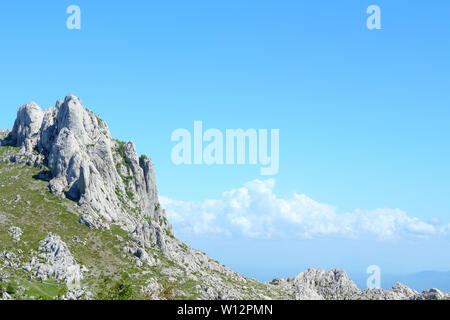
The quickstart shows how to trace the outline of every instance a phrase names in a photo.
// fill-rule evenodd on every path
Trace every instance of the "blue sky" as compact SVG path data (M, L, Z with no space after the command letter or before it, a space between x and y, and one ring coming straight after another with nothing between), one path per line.
M223 199L222 192L240 189L250 181L267 179L260 176L260 166L175 166L171 161L171 132L178 128L192 129L194 120L202 120L204 128L251 128L280 129L280 169L271 192L280 199L292 200L294 194L303 194L318 203L333 206L335 215L387 208L399 210L426 223L439 220L442 227L450 223L450 130L447 125L450 118L450 3L446 1L257 1L77 1L18 1L2 4L0 8L0 82L1 128L10 128L20 105L32 100L45 109L70 92L79 96L85 105L106 119L114 136L122 140L134 140L139 152L150 155L155 163L160 194L172 199L200 204L206 199ZM449 238L416 239L350 240L338 234L320 236L320 240L267 238L240 233L230 235L183 233L175 223L181 237L239 271L265 278L278 274L294 274L308 266L343 267L359 272L370 264L379 264L392 273L416 272L426 269L450 270ZM373 3L381 7L382 30L368 30L366 8ZM81 30L68 30L66 9L71 3L81 7ZM278 260L265 263L253 253L266 246ZM332 253L339 247L347 248L336 258ZM379 253L375 258L366 251Z

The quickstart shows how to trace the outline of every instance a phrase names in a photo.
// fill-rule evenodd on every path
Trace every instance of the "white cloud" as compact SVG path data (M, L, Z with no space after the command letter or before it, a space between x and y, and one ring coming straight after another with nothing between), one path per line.
M327 204L317 202L303 194L295 194L289 198L279 198L272 192L276 182L272 179L262 181L254 180L246 183L241 188L224 192L221 199L197 202L179 201L161 196L160 201L166 209L169 219L174 225L176 233L192 233L198 235L211 233L216 234L232 235L239 234L250 237L263 238L316 238L321 237L366 238L388 239L403 238L424 238L432 236L447 235L450 229L450 225L443 226L435 220L429 223L413 217L409 217L405 212L399 209L382 208L373 210L359 210L338 214L335 207Z

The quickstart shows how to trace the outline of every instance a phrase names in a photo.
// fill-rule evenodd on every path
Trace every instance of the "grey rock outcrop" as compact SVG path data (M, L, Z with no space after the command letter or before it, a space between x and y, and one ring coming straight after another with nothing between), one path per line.
M429 289L422 292L423 293L414 297L415 300L435 300L450 299L450 294L443 293L443 292L435 288L431 288L433 289Z
M31 102L26 104L19 108L12 132L9 134L9 138L15 146L21 147L21 150L27 153L31 153L39 140L40 136L40 131L44 114L44 113L35 102Z
M389 293L393 294L393 295L402 300L405 300L410 299L418 295L420 293L400 283L396 283L389 291Z
M35 276L43 280L50 278L63 281L70 284L79 281L83 278L83 271L86 269L78 264L65 243L61 240L59 236L49 233L45 239L40 242L41 246L40 249L42 252L39 257L45 262L37 263L35 259L30 263L32 269L35 269Z
M13 300L11 296L7 293L5 292L3 292L1 296L0 300Z
M358 293L359 293L359 289L348 277L345 271L336 269L326 272L320 268L318 269L309 269L299 274L295 277L291 279L276 279L271 282L271 284L279 286L289 291L294 295L296 299L305 300L339 299L349 299Z
M16 243L18 243L20 241L21 237L23 234L22 229L18 227L13 226L8 229L8 232Z
M64 300L91 300L93 295L93 294L84 288L79 288L81 289L74 289L68 290L68 292L61 298Z
M161 251L164 255L166 252L166 242L163 231L159 225L155 225L150 222L144 221L143 223L136 227L134 231L128 236L133 240L142 248L149 248L153 245L156 245Z
M338 270L334 269L326 272L320 268L318 269L309 269L301 273L292 279L275 279L270 282L272 286L284 289L297 299L304 300L320 300L324 299L331 300L421 300L448 299L450 295L442 292L436 289L427 290L420 293L402 284L398 283L388 290L377 288L360 290L343 270Z
M56 106L43 111L33 101L19 108L13 130L8 133L7 142L20 148L20 153L27 156L30 164L46 165L50 170L49 188L52 193L60 197L66 197L78 203L84 210L85 214L80 218L80 222L92 228L108 229L113 223L132 233L148 219L158 228L173 233L172 228L167 221L164 210L159 206L155 172L151 159L145 156L138 156L133 142L123 143L113 139L105 122L92 112L83 107L81 100L73 95L67 95L64 101L57 101Z

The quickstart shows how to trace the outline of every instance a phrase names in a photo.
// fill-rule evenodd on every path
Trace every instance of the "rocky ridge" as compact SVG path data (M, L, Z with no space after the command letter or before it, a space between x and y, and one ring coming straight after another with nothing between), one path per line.
M167 220L164 209L159 205L155 173L151 159L146 156L138 156L133 142L124 143L114 139L104 121L83 106L80 99L70 94L63 101L57 101L56 106L44 111L33 102L20 107L12 130L0 130L0 158L0 174L5 173L5 180L0 179L0 198L8 190L11 195L9 199L0 199L0 229L4 226L9 238L2 238L2 242L12 241L10 246L0 251L0 284L13 276L15 270L19 270L32 279L43 281L54 280L61 284L84 283L83 287L73 288L59 297L66 299L88 299L93 297L99 273L107 272L114 265L111 261L100 267L95 251L117 250L114 260L118 270L133 273L140 296L155 299L167 299L178 297L201 299L320 299L449 299L450 295L432 289L419 293L399 283L389 290L375 289L360 290L342 270L309 269L290 279L278 279L265 283L244 277L215 261L205 254L193 249L174 237L172 227ZM77 216L78 226L59 220L50 233L44 226L37 229L42 238L33 239L35 225L23 223L25 214L32 215L38 206L35 199L27 200L28 196L44 184L48 187L51 197L41 190L40 195L45 201L58 203L54 213L45 212L56 219L69 219L61 211L68 210L68 216ZM18 183L33 172L38 172L33 176L37 181L25 180L31 191L21 195ZM61 223L73 233L62 235ZM92 255L96 264L85 259L86 254ZM2 298L11 298L10 294L1 291ZM101 259L111 259L111 253ZM97 231L84 232L89 228ZM77 260L86 260L83 264Z
M138 156L133 142L124 143L112 138L106 123L92 112L83 107L81 100L73 95L69 95L62 101L57 101L56 106L43 111L36 103L30 102L20 107L12 131L2 131L6 138L3 143L21 148L18 156L13 156L10 160L40 167L48 167L48 172L43 171L41 176L49 180L49 189L55 195L76 201L85 212L79 221L92 228L108 229L113 223L128 231L133 231L146 221L150 221L149 225L152 232L159 233L163 230L172 233L172 227L167 221L164 210L159 205L153 164L147 156Z
M439 289L430 289L420 293L402 284L398 283L388 290L376 288L361 290L355 284L348 276L344 270L334 269L327 271L320 269L309 269L290 279L275 279L270 282L272 285L280 287L289 292L293 293L296 300L431 300L450 299L450 294L441 292Z

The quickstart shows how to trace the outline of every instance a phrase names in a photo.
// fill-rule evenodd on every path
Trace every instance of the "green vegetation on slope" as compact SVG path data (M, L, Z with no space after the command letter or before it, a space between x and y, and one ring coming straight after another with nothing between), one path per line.
M40 241L44 239L49 232L60 236L67 245L78 263L87 267L89 271L85 275L81 285L89 288L97 298L108 298L108 291L101 293L105 288L105 278L112 282L107 285L121 287L121 276L124 272L129 275L126 284L126 292L132 292L133 299L145 299L140 290L151 276L159 280L162 286L173 283L173 291L182 288L187 295L179 298L194 298L194 288L198 283L186 282L182 276L174 281L169 281L170 277L160 272L165 268L174 266L173 262L167 260L155 247L147 250L158 258L161 264L152 267L144 266L139 267L131 260L135 257L129 253L122 252L125 243L127 232L116 226L104 231L89 228L77 222L82 214L81 209L76 203L66 199L60 199L51 194L48 189L48 182L35 179L41 169L23 165L0 161L0 251L15 252L20 252L21 262L29 262L32 257L37 255ZM66 289L66 284L53 281L41 281L35 278L30 279L30 273L20 268L1 266L0 271L7 274L9 279L18 286L23 288L26 296L32 296L37 299L49 299L58 298ZM21 227L23 234L19 243L15 242L7 231L11 226ZM17 148L7 147L0 147L0 157L17 151ZM20 298L17 290L10 290L15 298ZM8 284L0 282L3 286ZM14 200L20 198L19 202Z

